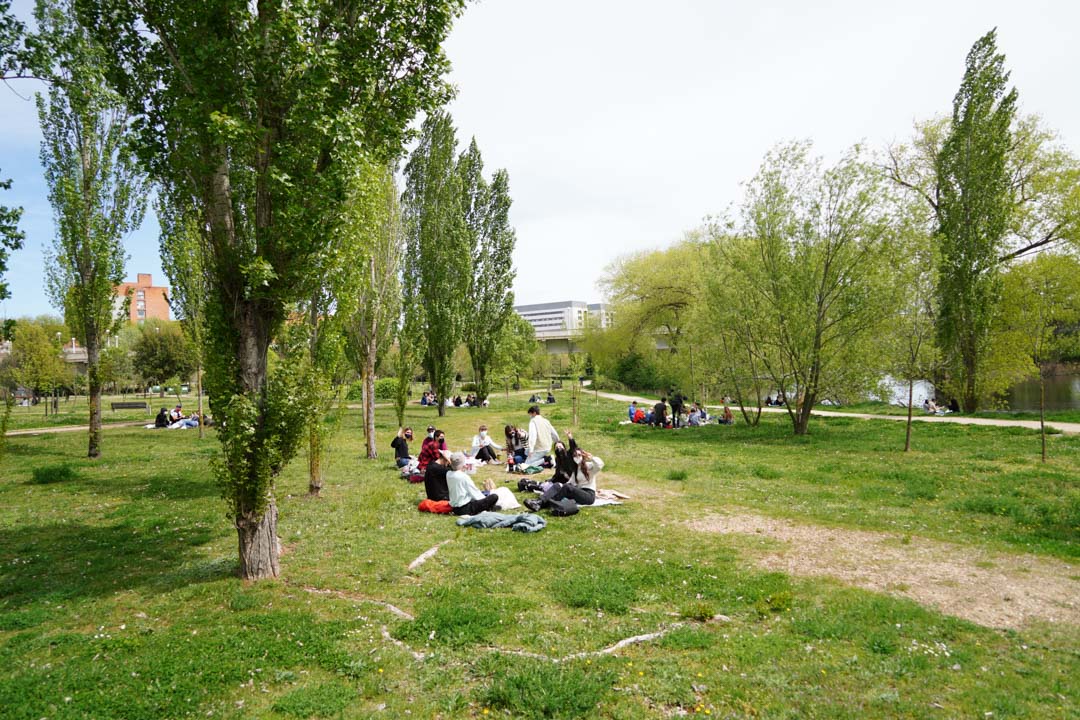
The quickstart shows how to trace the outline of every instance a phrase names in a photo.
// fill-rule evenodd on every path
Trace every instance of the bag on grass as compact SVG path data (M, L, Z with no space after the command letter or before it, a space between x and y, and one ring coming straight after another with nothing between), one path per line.
M562 517L569 516L579 513L579 508L577 502L569 498L565 498L557 500L550 500L547 504L552 515Z

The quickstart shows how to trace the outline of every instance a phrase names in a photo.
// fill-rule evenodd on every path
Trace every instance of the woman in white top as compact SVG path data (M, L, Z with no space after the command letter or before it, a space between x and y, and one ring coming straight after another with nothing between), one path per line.
M580 505L590 505L595 502L597 476L604 466L603 460L575 446L573 452L573 460L577 468L568 481L564 483L554 482L550 488L537 500L525 500L525 506L533 510L537 510L547 505L554 500L571 499ZM567 433L568 439L573 440L571 434Z
M478 434L473 437L469 454L480 461L487 462L496 462L498 459L498 451L503 449L495 443L488 433L488 429L486 425L479 425Z

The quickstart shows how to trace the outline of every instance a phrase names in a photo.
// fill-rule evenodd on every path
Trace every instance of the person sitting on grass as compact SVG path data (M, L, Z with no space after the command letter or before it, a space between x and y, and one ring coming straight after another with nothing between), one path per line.
M512 459L514 465L524 463L527 452L527 443L528 437L527 432L509 424L504 427L505 442L505 448L508 455L508 462Z
M654 406L653 413L653 419L652 424L658 427L666 427L666 414L667 410L666 405L666 397L662 397L658 403Z
M628 417L631 422L635 422L635 418L638 408L637 400L633 400L628 408Z
M577 447L568 433L573 449L571 456L574 467L574 471L567 482L553 482L550 488L538 499L528 499L523 503L531 510L536 511L549 505L553 500L572 499L579 505L591 505L595 503L597 477L604 464L602 460Z
M410 426L405 428L399 428L396 437L392 440L391 445L395 452L395 460L397 467L401 468L409 464L411 457L409 454L408 442L413 439L413 432Z
M200 423L200 419L198 413L194 413L188 417L182 417L169 425L168 429L185 429L198 427Z
M478 429L478 434L473 437L471 447L470 454L478 460L486 463L490 462L494 462L498 460L498 451L503 449L496 444L488 434L488 429L486 425L480 425Z
M719 423L723 425L732 425L734 421L734 417L732 412L730 408L726 402L725 402L723 406L723 410Z
M485 511L493 510L498 503L499 497L495 492L485 496L483 492L477 488L471 477L463 469L467 459L463 453L457 452L450 455L450 471L446 476L449 495L449 501L454 515L475 515Z
M446 450L445 435L442 431L437 429L433 431L433 437L424 441L418 460L417 471L423 473L426 469L427 465L436 458L441 450Z
M154 428L167 428L170 423L168 408L162 407L160 411L155 418Z
M169 414L169 422L174 423L184 419L184 415L182 409L182 405L178 403L174 408Z
M424 484L427 498L433 501L450 501L447 477L449 470L449 453L441 452L436 455L434 460L428 464L424 474Z

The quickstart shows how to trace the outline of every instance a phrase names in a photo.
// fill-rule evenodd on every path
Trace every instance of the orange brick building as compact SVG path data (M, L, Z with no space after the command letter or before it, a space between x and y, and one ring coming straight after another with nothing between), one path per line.
M130 293L131 299L129 314L129 321L134 324L140 324L150 317L166 321L170 319L170 310L167 299L167 287L157 287L152 285L152 274L146 273L138 273L136 283L125 282L115 288L115 302L118 309L122 306L125 297Z

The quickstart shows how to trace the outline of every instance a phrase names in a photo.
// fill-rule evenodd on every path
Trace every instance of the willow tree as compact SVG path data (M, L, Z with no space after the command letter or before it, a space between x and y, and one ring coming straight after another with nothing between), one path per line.
M827 169L810 156L807 144L790 144L769 152L757 176L748 183L738 236L716 245L724 272L736 291L751 299L754 314L728 320L754 325L752 351L763 372L784 395L795 435L806 434L813 405L821 398L840 397L871 387L880 375L884 360L876 339L889 312L888 293L880 292L891 270L889 263L890 223L883 211L885 205L879 174L863 161L857 149L846 155L836 166Z
M39 1L35 13L40 33L52 49L49 65L38 70L50 80L48 97L36 96L42 133L41 160L56 221L56 237L46 261L46 285L53 305L63 309L67 325L86 347L89 406L88 457L95 458L101 454L101 398L100 355L106 334L116 331L122 319L114 304L114 287L123 281L125 258L123 237L140 225L145 211L145 179L128 147L129 116L119 96L104 86L102 49L73 17L73 8L68 0Z
M344 319L350 356L361 377L363 389L363 423L367 458L373 459L378 456L375 438L375 377L377 361L393 337L401 306L400 279L404 237L398 191L392 167L384 166L373 169L365 181L358 181L351 200L344 231L349 235L350 263L357 275L356 292L357 302L349 317Z
M467 290L472 271L471 247L461 208L462 186L460 175L455 171L456 137L450 116L442 112L430 114L422 126L420 140L406 167L406 184L403 203L409 263L415 266L416 299L422 306L422 330L426 346L422 361L430 383L438 398L438 414L445 414L445 400L452 392L454 380L454 353L463 338L467 308Z
M484 179L481 154L474 137L469 147L458 159L457 169L462 183L462 212L471 247L472 272L469 284L464 335L479 401L486 399L491 391L492 373L498 357L498 348L513 311L513 293L511 288L515 277L512 258L516 237L509 220L510 199L508 173L503 169L496 171L490 184Z
M238 535L241 575L254 580L279 574L275 478L295 454L303 436L303 410L290 401L302 379L302 369L287 360L270 371L267 352L292 306L309 296L321 279L316 259L334 241L347 193L351 156L358 151L388 158L400 153L412 119L420 109L437 107L450 95L443 78L449 66L441 47L463 0L413 0L376 4L314 0L304 3L269 0L253 3L230 0L135 2L128 0L78 0L79 14L110 51L110 79L137 116L139 153L156 178L193 196L205 218L209 270L207 384L224 456L216 468Z

